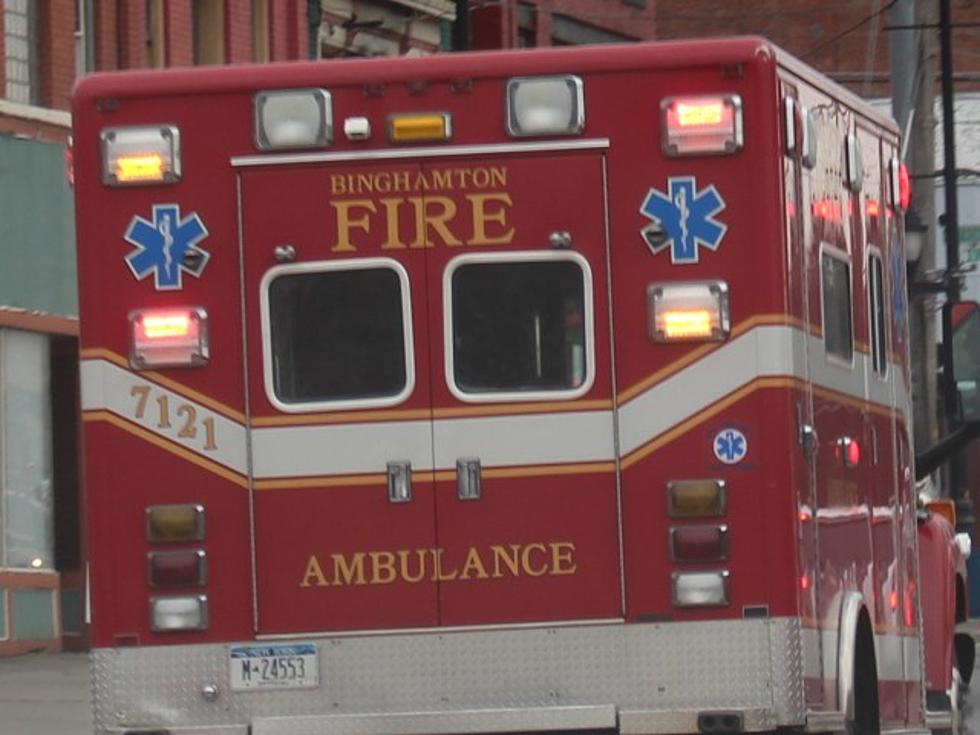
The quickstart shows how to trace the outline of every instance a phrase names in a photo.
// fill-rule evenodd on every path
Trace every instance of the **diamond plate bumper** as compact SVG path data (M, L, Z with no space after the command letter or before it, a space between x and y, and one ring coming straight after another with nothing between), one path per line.
M787 618L652 624L606 624L306 638L319 643L320 683L318 689L230 692L227 644L93 650L91 656L97 733L118 732L129 727L203 728L199 732L232 732L249 726L254 735L317 733L323 735L384 735L614 729L626 734L697 732L697 714L710 710L742 713L746 731L805 724L800 621ZM207 701L201 691L211 685L221 692L214 701Z

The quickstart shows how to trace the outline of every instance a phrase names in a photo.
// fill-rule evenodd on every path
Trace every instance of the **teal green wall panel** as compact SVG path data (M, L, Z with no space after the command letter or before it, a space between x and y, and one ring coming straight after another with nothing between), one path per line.
M11 605L12 639L17 640L36 640L51 639L55 637L55 624L53 610L53 589L11 589L12 600Z
M65 147L60 144L22 139L0 135L0 306L18 308L66 316L77 315L74 218L72 193L65 176Z
M75 633L81 633L83 620L82 591L78 589L67 588L61 590L61 612L62 632L70 634Z

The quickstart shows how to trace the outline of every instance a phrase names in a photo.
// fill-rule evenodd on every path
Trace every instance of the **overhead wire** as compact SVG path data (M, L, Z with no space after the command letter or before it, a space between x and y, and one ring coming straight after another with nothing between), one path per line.
M826 40L821 42L805 53L801 55L801 59L806 59L816 54L829 46L834 44L886 12L894 6L900 0L891 0L887 4L877 10L841 32Z

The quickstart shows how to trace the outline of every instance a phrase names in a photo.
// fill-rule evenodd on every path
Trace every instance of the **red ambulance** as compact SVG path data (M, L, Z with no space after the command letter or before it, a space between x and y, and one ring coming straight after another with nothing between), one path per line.
M864 102L763 39L736 39L93 75L78 84L73 103L85 460L96 729L100 733L396 735L560 731L734 734L787 727L869 733L950 728L956 720L951 603L923 597L920 574L954 585L958 558L941 531L929 536L931 568L918 568L899 131Z

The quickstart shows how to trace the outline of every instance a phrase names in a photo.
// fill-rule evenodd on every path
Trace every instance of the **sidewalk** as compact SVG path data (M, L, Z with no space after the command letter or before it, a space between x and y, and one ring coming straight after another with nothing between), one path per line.
M88 656L84 653L34 653L0 658L0 730L6 735L89 735L93 730L90 699Z

